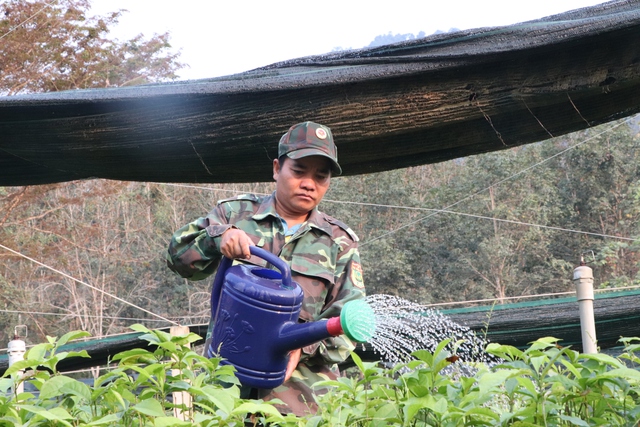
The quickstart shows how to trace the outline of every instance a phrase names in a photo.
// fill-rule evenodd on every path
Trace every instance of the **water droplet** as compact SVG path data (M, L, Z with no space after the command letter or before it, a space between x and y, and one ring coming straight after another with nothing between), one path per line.
M488 342L475 334L470 328L460 325L441 313L437 311L396 296L381 294L368 295L366 300L374 311L376 320L376 331L372 338L368 341L376 353L380 354L384 361L392 364L405 363L413 359L411 353L417 350L423 350L434 351L440 342L446 339L451 340L445 349L459 357L460 362L468 362L472 361L489 363L495 361L494 356L487 354L484 350Z

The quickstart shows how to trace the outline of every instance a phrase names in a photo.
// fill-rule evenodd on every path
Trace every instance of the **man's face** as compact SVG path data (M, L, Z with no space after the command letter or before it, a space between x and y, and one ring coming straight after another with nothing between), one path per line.
M309 156L299 159L293 159L287 158L282 166L276 158L273 165L274 173L273 177L276 181L276 193L277 205L281 210L280 215L292 217L305 216L320 203L329 187L331 175L330 160L322 156Z

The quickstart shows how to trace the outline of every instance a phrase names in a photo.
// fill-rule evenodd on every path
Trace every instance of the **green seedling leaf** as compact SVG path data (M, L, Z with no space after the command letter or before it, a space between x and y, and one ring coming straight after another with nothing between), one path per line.
M413 357L423 362L429 366L431 366L433 362L433 355L430 351L424 350L418 350L411 353Z
M110 389L109 390L109 394L114 397L116 401L120 404L121 408L122 411L126 411L129 405L126 404L124 399L122 395L117 391L112 388Z
M36 368L41 365L41 360L26 359L26 360L17 361L8 368L4 373L3 377L8 377L20 371L23 371L27 369L31 369Z
M387 421L387 422L395 419L399 421L401 420L397 418L401 415L398 412L398 406L393 403L386 403L376 410L374 414L374 418Z
M52 345L45 343L41 343L36 345L30 349L25 353L25 360L32 360L43 361L46 356L48 351L52 350Z
M411 398L407 399L404 409L405 417L405 425L411 422L419 411L423 409L427 409L432 411L437 414L442 414L446 412L448 404L446 399L442 397L436 400L435 396L428 395L428 396L416 398Z
M535 385L531 379L530 377L524 376L518 376L516 378L519 384L528 392L530 396L535 396L538 392Z
M624 367L623 368L613 369L604 373L598 375L603 378L623 378L629 380L640 381L640 371Z
M79 381L75 381L69 383L65 385L60 389L64 394L76 396L86 400L87 402L91 402L92 396L91 389L85 384Z
M521 359L524 353L520 350L515 347L507 345L502 345L494 343L489 343L486 348L486 352L507 360L514 360Z
M133 406L132 409L142 414L155 417L162 417L166 416L164 409L160 402L155 399L146 399L141 402Z
M233 415L256 414L259 413L271 417L278 419L283 419L283 417L277 409L273 405L262 403L246 402L241 404L230 413Z
M139 359L144 361L151 360L155 361L155 358L152 353L145 349L137 348L139 349L134 349L121 352L115 355L112 359L113 361L124 360L131 358L135 361Z
M89 354L84 350L78 352L63 352L57 353L49 358L41 362L41 365L48 368L53 371L56 371L56 367L58 363L62 360L69 358L76 357L90 358Z
M598 362L602 364L609 365L618 368L624 367L624 364L619 360L611 356L601 353L596 353L592 354L581 354L580 357L582 359L593 360Z
M90 333L85 331L72 331L65 334L57 340L56 345L58 348L64 345L68 342L71 341L90 336Z
M146 341L152 344L157 345L161 343L162 342L158 337L158 336L152 333L148 333L150 334L144 334L139 337L140 340Z
M482 407L476 407L466 411L466 415L471 416L471 418L475 419L474 415L477 416L481 416L491 420L498 421L500 420L500 414L494 410L490 408Z
M14 385L14 381L10 378L3 378L1 379L0 380L0 393L7 393L9 389L11 389Z
M568 361L564 360L560 360L559 362L570 372L574 375L575 378L578 379L582 377L582 376L578 368L572 363Z
M561 414L557 416L564 421L568 421L572 425L584 427L589 427L590 424L586 422L579 418L570 416L562 415Z
M155 427L189 427L193 425L191 422L184 421L179 419L175 417L158 417L154 419L154 423Z
M111 424L116 423L120 420L120 417L116 414L109 414L105 416L96 420L87 423L84 425L91 426L98 426Z
M186 337L180 337L183 339L179 342L184 345L191 344L198 341L202 339L203 338L194 333L190 332ZM186 340L186 343L183 343L182 340Z
M151 333L151 330L150 330L145 326L141 324L134 324L130 326L130 330L131 329L137 332L146 333Z
M227 414L231 414L235 405L235 398L232 393L230 393L228 389L216 388L212 386L207 386L202 389L202 393L218 408Z
M362 360L355 352L353 352L350 354L351 358L356 365L360 371L360 372L364 372L365 370Z
M158 347L166 350L172 353L176 353L178 350L178 345L174 342L168 341L170 342L162 342L158 343Z
M478 379L479 394L485 394L490 393L498 387L505 384L506 380L518 374L518 371L506 370L499 370L495 372L490 372L483 375Z
M42 385L40 392L40 397L43 399L48 399L59 396L63 393L59 390L63 385L74 380L68 377L62 376L53 376Z
M37 415L48 420L53 421L57 421L67 426L71 427L73 425L67 421L73 418L67 411L60 407L55 407L51 409L46 409L38 406L32 405L19 405L19 408L27 411Z
M160 386L158 382L154 375L155 369L154 365L150 365L145 367L133 366L133 365L128 368L140 374L136 382L141 383L147 381L156 386Z

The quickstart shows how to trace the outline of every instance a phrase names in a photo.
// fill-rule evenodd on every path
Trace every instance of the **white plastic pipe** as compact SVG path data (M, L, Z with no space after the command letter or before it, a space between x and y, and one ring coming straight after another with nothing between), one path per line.
M16 338L8 343L7 351L9 360L9 367L15 363L24 359L24 355L26 351L26 345L24 341ZM21 380L15 390L15 395L22 393L24 389L24 385ZM22 370L18 372L20 377L25 373Z
M582 335L583 353L588 354L597 353L597 343L593 305L594 298L593 281L593 273L591 267L582 265L574 269L573 281L576 288L576 293L579 306L581 330Z

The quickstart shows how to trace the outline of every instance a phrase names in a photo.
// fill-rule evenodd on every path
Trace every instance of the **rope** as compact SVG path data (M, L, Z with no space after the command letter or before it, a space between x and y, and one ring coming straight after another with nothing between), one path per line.
M365 202L343 201L327 199L323 199L324 202L352 205L374 207L432 212L432 214L417 219L388 232L360 244L361 247L386 237L403 229L432 217L439 213L451 214L475 218L540 228L566 232L627 241L634 241L638 238L609 235L601 233L590 232L545 225L465 213L451 210L449 209L455 206L490 189L513 179L518 176L527 172L553 159L610 131L628 122L630 119L624 121L614 125L601 132L571 146L516 173L495 183L484 189L476 192L457 201L442 209L416 207L397 205L389 205ZM191 185L166 183L162 185L186 188L201 189L212 191L231 192L237 194L243 193L236 190L219 188L206 187ZM252 194L267 195L266 193L261 193L255 192Z
M620 126L629 122L632 118L628 118L614 125L546 158L532 165L481 190L475 192L441 209L379 204L363 202L343 201L327 199L323 199L324 202L352 205L387 208L392 209L400 209L432 212L431 214L412 221L365 242L359 243L361 247L373 242L387 237L403 229L430 218L440 213L452 214L494 221L523 225L572 233L589 235L620 240L633 241L638 240L636 238L617 236L583 231L531 223L464 213L450 210L451 208L480 194L490 190L492 188L505 183L535 168L584 144L593 140L602 135L611 131ZM230 192L236 194L244 193L244 191L212 187L205 187L192 185L169 183L165 183L161 185L212 191ZM268 195L265 193L252 192L253 194L262 195Z
M180 326L180 324L174 321L152 312L142 307L138 306L110 293L96 287L73 277L61 271L40 262L21 253L0 244L0 247L16 255L26 259L34 263L59 274L71 280L88 287L125 304L138 309L144 312L176 326Z
M431 214L413 221L365 242L361 246L371 243L371 242L385 238L390 235L414 224L421 222L434 216L440 211L446 212L451 208L461 203L474 197L479 194L489 190L494 187L504 183L537 167L548 161L592 140L599 136L611 131L617 127L629 122L632 118L627 118L627 119L604 130L553 155L508 177L503 179L484 189L480 190L441 209Z
M422 305L425 307L435 307L451 305L460 305L472 303L495 303L500 301L509 300L529 299L533 298L552 297L571 295L575 295L576 291L569 291L567 292L549 293L529 295L518 296L499 298L494 298L473 300L453 302L448 302L428 304ZM626 287L598 289L594 289L594 292L607 292L627 290L640 289L640 286L628 286Z
M77 317L100 318L107 319L126 320L139 321L166 322L162 319L151 319L133 318L125 317L109 316L87 315L82 315L74 313L64 313L42 312L37 311L15 310L0 309L0 312L5 313L21 314L36 315L40 315L59 316L66 317L70 316Z

